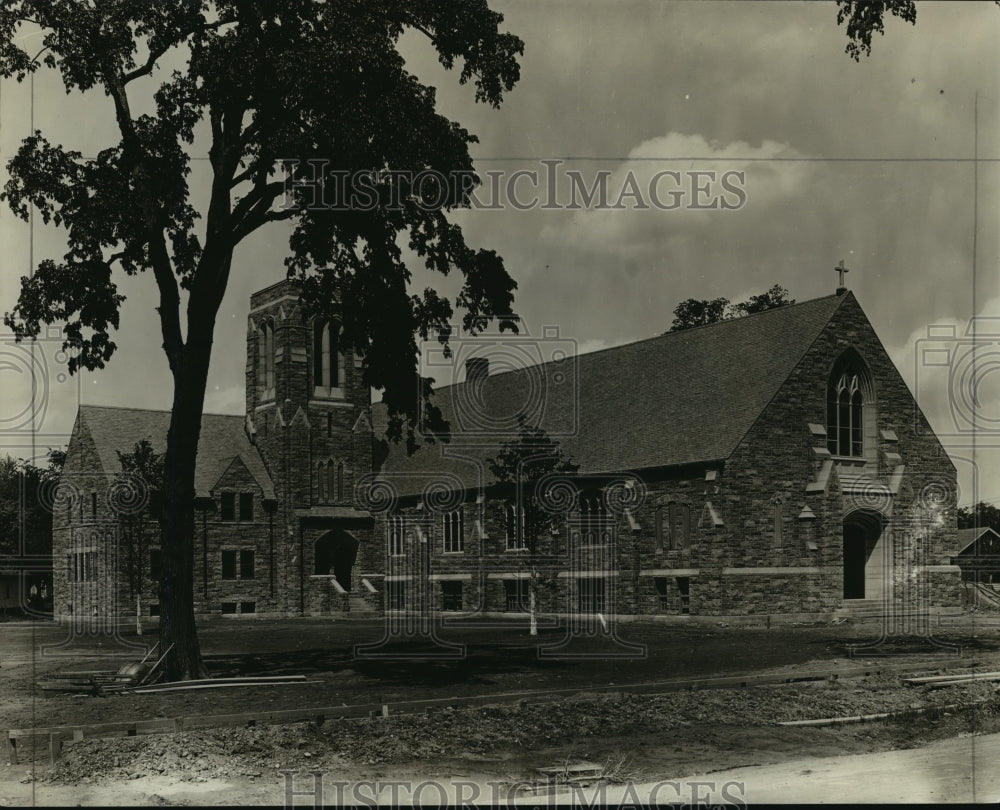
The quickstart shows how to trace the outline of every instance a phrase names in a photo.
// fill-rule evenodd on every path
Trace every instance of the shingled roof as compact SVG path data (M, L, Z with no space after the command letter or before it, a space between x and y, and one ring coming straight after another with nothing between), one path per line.
M985 535L988 535L990 543L1000 540L1000 536L996 531L989 527L985 526L971 528L959 529L957 531L958 554L971 553L976 550L972 547Z
M80 405L78 418L93 439L104 472L111 475L121 470L121 466L116 451L128 452L142 439L149 440L155 452L164 453L171 412L167 411L105 406ZM240 458L262 489L264 498L274 499L274 487L257 449L250 442L244 430L244 417L240 416L204 413L202 419L195 478L196 496L210 497L212 488L236 457Z
M715 324L665 334L634 343L489 376L480 384L466 382L440 388L433 399L451 426L451 442L425 443L410 457L403 444L391 445L382 469L385 478L396 478L407 493L423 489L418 480L428 473L451 473L469 487L479 486L479 464L490 481L485 461L496 454L499 443L516 435L515 415L526 410L528 423L541 425L584 473L636 470L727 459L832 317L852 294L825 297ZM385 423L384 405L374 407L376 431Z

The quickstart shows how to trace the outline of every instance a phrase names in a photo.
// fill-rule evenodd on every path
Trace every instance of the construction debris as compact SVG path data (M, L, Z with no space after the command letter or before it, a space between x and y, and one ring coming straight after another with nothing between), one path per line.
M172 648L173 644L152 664L146 663L159 647L158 641L139 662L125 664L116 671L107 670L54 673L37 682L38 689L49 691L60 691L83 692L95 695L105 695L122 692L152 680L158 669Z
M962 673L949 675L912 677L903 679L905 684L924 686L931 688L938 688L981 681L986 682L1000 681L1000 671L979 673Z
M289 675L285 676L254 676L223 678L215 678L156 684L132 689L133 693L140 694L173 692L225 687L252 686L273 686L303 683L316 683L321 681L316 680L308 681L305 675Z

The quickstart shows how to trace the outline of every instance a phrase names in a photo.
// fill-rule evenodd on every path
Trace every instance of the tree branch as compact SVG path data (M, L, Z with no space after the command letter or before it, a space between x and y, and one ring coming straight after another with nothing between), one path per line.
M179 317L180 299L178 287L167 249L161 213L155 201L150 200L142 191L148 184L143 181L150 173L145 154L134 127L123 82L119 73L105 69L103 73L105 86L115 105L116 117L123 140L124 168L137 179L135 186L139 191L150 261L160 296L160 303L157 310L160 316L163 347L172 374L176 377L179 371L184 344Z
M248 194L239 201L233 212L233 225L234 245L266 222L275 220L269 219L267 213L275 199L283 193L286 185L278 180L270 183L258 182ZM286 210L294 212L294 208Z
M122 77L122 85L127 84L140 77L151 74L156 62L170 49L180 44L186 39L194 34L216 29L223 25L235 22L233 17L198 26L191 30L183 33L179 39L169 41L159 48L151 51L145 63Z

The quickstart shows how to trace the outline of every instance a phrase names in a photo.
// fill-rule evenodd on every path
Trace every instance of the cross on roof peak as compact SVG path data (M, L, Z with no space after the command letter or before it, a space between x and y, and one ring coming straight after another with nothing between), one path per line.
M839 283L836 291L838 295L846 292L845 279L844 277L846 273L851 272L845 266L844 260L841 258L839 265L835 269L839 276Z

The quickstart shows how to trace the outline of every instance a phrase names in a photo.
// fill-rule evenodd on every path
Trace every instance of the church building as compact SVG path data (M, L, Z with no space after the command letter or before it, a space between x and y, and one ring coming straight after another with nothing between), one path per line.
M527 584L533 570L546 582L538 603L542 613L652 616L773 617L778 620L823 620L868 611L932 615L961 605L960 572L950 559L956 552L956 469L932 431L852 292L841 287L834 295L583 355L545 348L552 335L488 341L462 361L465 379L435 391L434 401L451 427L450 441L421 441L416 453L381 439L386 415L362 380L361 359L338 346L338 323L304 316L296 282L286 279L252 295L248 317L245 414L203 416L196 480L195 592L199 614L359 617L422 610L457 615L515 615L527 609ZM55 616L96 618L111 625L140 610L146 618L159 612L155 578L160 555L150 494L128 490L119 457L144 439L163 452L169 412L82 405L75 420L54 520L53 584ZM557 482L543 493L560 519L529 553L520 499L496 488L489 462L517 434L517 416L559 442L560 452L580 469L567 489ZM146 525L147 539L137 544L136 522Z

